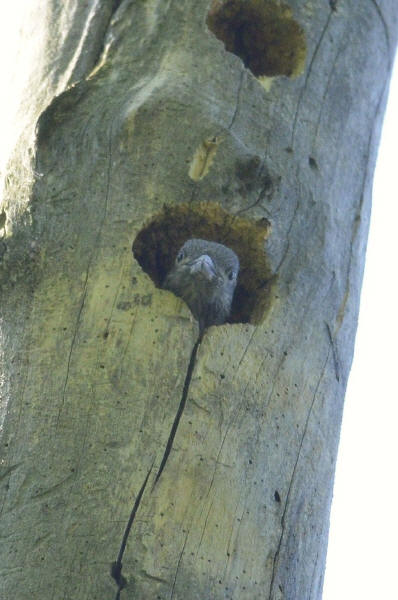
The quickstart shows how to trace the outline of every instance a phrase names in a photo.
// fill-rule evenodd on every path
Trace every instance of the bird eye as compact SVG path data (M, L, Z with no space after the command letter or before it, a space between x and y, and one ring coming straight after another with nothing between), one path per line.
M231 272L230 270L228 274L228 278L231 282L235 277L235 273L232 269Z
M176 262L181 262L181 261L184 257L184 252L182 251L180 251L177 256L176 260L178 261Z

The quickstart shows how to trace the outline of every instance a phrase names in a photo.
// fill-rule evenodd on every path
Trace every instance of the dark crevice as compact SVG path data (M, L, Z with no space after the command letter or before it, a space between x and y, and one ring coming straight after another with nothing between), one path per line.
M340 365L335 339L332 334L331 328L327 322L325 322L326 327L330 344L332 349L333 359L336 379L339 383L340 379Z
M103 12L99 12L95 17L101 19L101 24L93 41L93 53L88 67L83 74L78 73L75 77L75 70L70 79L70 83L80 83L82 79L86 79L97 67L99 65L105 49L108 38L110 28L114 14L116 13L123 0L113 0Z
M61 402L58 412L56 424L56 428L58 428L62 410L65 404L67 386L68 386L70 371L72 356L74 349L81 319L82 314L86 299L87 293L87 286L89 274L89 270L91 262L91 257L90 262L86 271L85 279L83 287L83 291L82 298L78 311L76 323L71 341L67 360L66 371L63 388Z
M115 600L119 600L121 591L127 585L127 580L122 574L122 560L125 549L130 532L140 503L153 467L153 462L139 491L134 504L127 524L125 530L120 548L117 559L111 566L111 575L118 587Z
M200 334L192 350L190 359L187 370L180 402L169 436L161 463L152 488L154 488L160 477L165 466L172 447L179 423L184 410L192 376L196 360L197 353L202 339L202 334Z
M122 1L123 0L113 0L112 7L111 17L116 12L120 5Z
M80 83L90 77L90 74L99 66L109 35L109 29L111 25L113 16L121 4L122 0L112 0L106 3L104 1L101 9L94 5L86 9L84 18L86 22L91 24L88 30L82 30L80 34L80 41L83 42L82 48L75 66L68 81L68 87L77 83ZM75 45L74 35L76 34L74 26L71 30L69 44Z
M193 347L187 369L181 399L169 436L166 446L152 489L154 488L160 477L165 466L172 447L179 423L185 407L191 380L196 360L197 353L204 333L200 333ZM153 462L150 468L135 500L123 537L117 559L111 566L111 575L118 587L115 600L120 600L120 594L127 584L127 580L122 574L122 559L130 532L149 478L153 467Z
M245 75L245 71L246 70L242 69L240 77L239 84L236 96L236 104L234 113L232 117L231 122L227 129L231 130L233 126L240 107L240 99L244 76Z

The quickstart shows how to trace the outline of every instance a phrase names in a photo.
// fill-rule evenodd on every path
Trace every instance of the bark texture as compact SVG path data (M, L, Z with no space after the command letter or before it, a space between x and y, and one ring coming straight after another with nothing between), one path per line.
M210 31L221 3L211 6L207 0L41 1L33 8L37 53L20 106L23 129L9 162L0 212L1 354L1 597L19 599L110 599L117 596L117 585L110 575L110 564L121 557L120 599L321 599L332 487L344 394L352 356L369 219L372 177L397 33L398 7L395 0L290 1L291 13L278 2L266 2L268 23L289 22L280 73L275 47L270 71L262 71L262 82L250 71L250 58L234 39L220 40ZM242 262L242 280L231 324L210 328L197 345L198 327L183 302L157 286L176 250L192 232L230 243ZM129 517L133 521L123 556L119 553ZM297 62L286 67L289 51ZM238 3L230 1L230 17Z

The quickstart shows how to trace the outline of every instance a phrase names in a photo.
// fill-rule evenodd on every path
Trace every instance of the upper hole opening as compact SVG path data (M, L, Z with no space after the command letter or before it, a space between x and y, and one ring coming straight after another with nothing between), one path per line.
M306 50L306 43L304 31L298 23L293 19L290 7L283 3L275 0L227 0L223 2L219 0L213 0L206 22L213 34L224 43L226 50L235 54L242 60L245 66L258 78L284 75L292 78L303 72L305 64Z

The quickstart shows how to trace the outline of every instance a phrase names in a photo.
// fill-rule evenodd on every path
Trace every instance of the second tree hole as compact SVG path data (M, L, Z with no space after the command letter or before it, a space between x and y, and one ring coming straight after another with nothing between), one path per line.
M293 17L290 7L282 2L274 0L213 0L206 22L213 34L224 43L226 50L237 55L248 69L258 78L284 75L290 77L298 76L304 69L306 53L306 44L304 30Z

